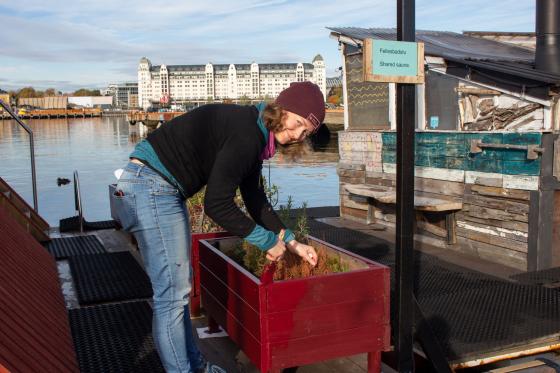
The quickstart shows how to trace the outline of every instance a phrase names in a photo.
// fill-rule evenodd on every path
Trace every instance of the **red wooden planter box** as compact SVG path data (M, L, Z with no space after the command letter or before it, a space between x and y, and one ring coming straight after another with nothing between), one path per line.
M190 298L189 304L190 308L190 315L194 317L198 317L201 315L200 304L200 280L199 257L199 250L200 240L204 240L231 236L232 235L224 231L219 232L199 233L191 233L191 265L193 271Z
M351 268L348 272L291 280L278 281L265 285L255 276L224 254L233 247L239 238L227 238L200 241L200 265L202 302L209 318L221 325L261 372L276 372L286 368L303 365L334 358L368 352L368 371L379 371L380 352L390 348L390 319L389 268L309 236L313 246L322 247L340 257Z

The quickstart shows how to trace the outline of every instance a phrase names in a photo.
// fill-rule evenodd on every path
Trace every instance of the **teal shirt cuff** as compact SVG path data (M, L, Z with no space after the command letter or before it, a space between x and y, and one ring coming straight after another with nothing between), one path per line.
M257 224L253 230L245 239L250 243L256 246L263 251L267 251L275 245L277 241L277 236L271 231L267 230L261 226Z
M290 241L295 240L295 234L289 229L285 229L284 239L283 239L285 243L289 243Z
M261 226L257 224L253 230L245 239L250 243L256 246L261 250L266 251L273 247L277 241L278 235L274 234L274 232L267 230ZM283 240L286 244L295 239L295 234L289 229L285 229L284 238Z

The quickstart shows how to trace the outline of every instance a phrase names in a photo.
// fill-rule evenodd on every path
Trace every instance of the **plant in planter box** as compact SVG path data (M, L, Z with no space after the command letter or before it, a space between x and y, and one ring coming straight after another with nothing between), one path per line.
M348 266L337 256L329 255L321 248L316 247L318 258L317 264L314 268L307 262L297 255L288 250L285 253L282 260L277 263L274 275L274 280L282 280L300 278L324 274L344 272L348 270ZM265 252L245 241L240 241L235 248L228 253L231 258L258 277L262 275L265 267L268 263ZM290 195L286 205L282 205L279 212L279 216L283 223L294 232L297 241L307 244L314 244L308 240L309 228L306 211L306 203L303 203L301 210L294 220L289 216L292 209L292 199Z
M188 209L191 227L191 261L193 270L192 285L192 290L190 296L190 301L191 315L198 316L201 314L200 307L200 293L201 295L200 282L199 250L200 240L211 239L230 236L223 229L204 214L204 209L205 187L203 189L187 200L186 204ZM264 189L271 204L275 206L278 201L278 187L275 185L268 186L266 179L262 178ZM238 189L235 198L235 203L245 212L245 207ZM238 260L242 261L242 257Z
M204 210L205 187L190 198L186 202L191 224L191 231L197 233L205 233L223 231L221 227L205 215ZM272 206L276 206L279 194L277 186L273 184L269 186L266 178L262 177L261 180L266 194ZM234 200L236 204L242 211L246 213L246 209L242 197L238 188Z
M200 241L201 294L210 324L214 329L218 324L229 333L230 337L262 372L277 373L287 368L368 351L368 372L379 372L380 351L389 349L390 336L389 315L389 268L309 236L309 242L319 252L324 251L327 257L337 257L342 267L348 268L346 272L286 280L263 281L245 268L243 263L235 260L232 251L238 251L241 238L231 237Z

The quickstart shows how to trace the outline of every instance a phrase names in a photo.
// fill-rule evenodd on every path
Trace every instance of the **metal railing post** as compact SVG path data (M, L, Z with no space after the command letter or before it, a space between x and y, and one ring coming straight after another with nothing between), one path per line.
M396 147L397 158L396 185L396 232L395 279L396 317L394 337L397 360L397 370L401 373L414 372L414 336L413 332L414 322L414 224L415 217L414 206L414 187L415 127L415 103L416 99L415 86L412 84L396 83L397 104L396 109ZM415 42L415 0L397 0L397 41Z
M33 203L35 212L38 213L37 185L36 178L35 156L34 151L34 138L32 129L28 126L14 113L9 105L2 100L0 100L0 104L3 108L19 125L23 127L25 131L29 134L30 142L31 167L32 177Z
M78 171L76 169L74 172L74 192L75 204L75 208L78 213L80 232L82 233L84 232L83 219L83 212L81 200L80 186L79 179Z

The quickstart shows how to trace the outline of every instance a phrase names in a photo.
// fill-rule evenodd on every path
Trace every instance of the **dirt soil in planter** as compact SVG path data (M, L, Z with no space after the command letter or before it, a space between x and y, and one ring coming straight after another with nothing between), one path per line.
M275 281L303 278L308 277L327 274L345 272L349 270L349 266L345 263L336 255L329 254L325 249L316 247L312 243L307 243L314 247L317 252L318 258L317 266L313 267L306 261L297 255L287 249L281 261L277 262L274 278ZM266 253L245 241L240 241L233 250L225 253L227 255L257 277L261 276L265 267L269 262L266 258Z

